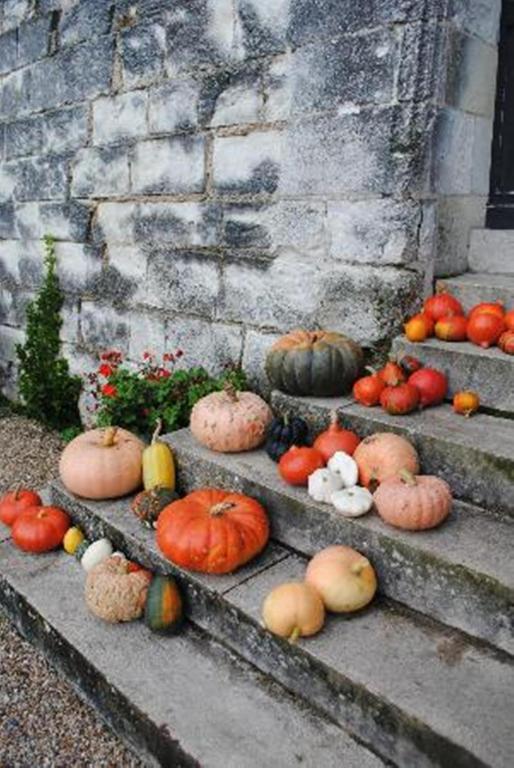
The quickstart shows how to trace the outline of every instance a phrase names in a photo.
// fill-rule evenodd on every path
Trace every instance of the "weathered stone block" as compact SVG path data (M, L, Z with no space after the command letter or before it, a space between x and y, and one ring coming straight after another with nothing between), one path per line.
M108 263L112 277L117 274L121 281L125 281L127 286L131 286L130 297L131 303L137 304L145 302L146 293L147 252L144 248L136 246L114 244L110 244L107 251L108 257Z
M287 120L290 115L293 92L293 79L291 76L291 66L292 54L286 54L281 56L277 56L272 59L267 70L263 76L263 85L265 94L264 115L264 119L271 122L278 121Z
M0 80L0 119L12 120L20 113L28 111L29 70L23 69L7 75Z
M188 312L211 318L214 316L220 292L220 267L219 258L215 255L205 254L200 251L179 251L164 247L152 247L148 253L147 286L146 304L164 309L167 313L178 312Z
M59 277L64 291L69 294L82 294L90 283L101 270L102 262L100 254L94 249L87 245L65 242L57 242L56 247L57 265Z
M264 365L267 352L275 341L279 338L280 334L263 332L250 329L246 331L244 345L242 364L243 368L247 374L249 381L251 387L267 396L270 391L269 381L265 372Z
M437 102L443 99L446 77L445 73L449 34L448 29L444 24L433 21L429 23L425 20L404 24L402 30L399 60L397 92L400 101L413 101L418 102L430 99Z
M98 206L92 222L92 231L95 242L124 243L132 243L134 240L134 231L137 209L136 204L127 202L102 202Z
M65 5L59 27L59 36L61 45L65 46L88 40L97 35L102 35L108 33L111 25L112 7L110 3L97 0L81 0L77 3L72 5Z
M164 27L158 23L150 23L145 25L141 24L123 30L122 39L122 50L123 76L125 85L130 87L143 85L153 82L163 73L164 61L164 55L166 44L166 35Z
M219 70L203 79L199 107L200 120L202 124L217 126L242 124L259 122L263 105L262 69L259 63L250 62L242 66Z
M132 190L138 193L167 193L178 194L200 192L204 189L204 138L184 136L171 139L158 139L137 143L132 164Z
M445 108L439 111L434 137L433 184L435 191L444 194L453 194L462 195L475 193L484 195L488 193L489 185L490 149L492 138L492 119L476 116L449 108Z
M237 22L237 42L243 46L246 58L283 52L288 44L286 40L291 2L287 0L236 0Z
M14 206L13 202L8 202L0 204L0 239L11 239L16 237L18 232L14 210Z
M76 155L73 167L72 194L78 197L119 195L126 194L129 190L129 170L127 152L123 147L107 148L87 148L82 150Z
M45 118L37 115L35 118L27 118L6 124L5 131L5 157L10 158L21 156L35 154L41 151L43 142L43 129Z
M353 201L328 202L327 224L330 237L330 255L334 260L370 264L401 264L416 260L418 247L417 236L422 214L421 205L413 200L400 201L390 198Z
M498 63L498 56L496 48L471 35L458 32L453 32L450 37L450 52L448 56L448 70L445 93L447 104L461 110L492 118L494 113L496 72Z
M69 240L77 242L85 241L87 234L90 216L90 210L87 205L73 201L64 203L40 202L32 202L16 205L15 212L15 217L17 229L21 238L32 239L41 239L45 234L50 233L58 240Z
M255 132L244 136L217 137L214 142L213 173L213 182L216 189L223 193L274 193L277 189L279 180L284 138L283 134L277 131Z
M203 247L215 246L219 243L221 223L221 210L219 206L212 204L183 202L185 203L144 203L139 206L134 229L134 237L137 242L144 241L168 243L178 248Z
M25 335L24 330L3 325L0 328L0 360L5 361L12 362L16 361L16 346L19 344L23 344L25 340Z
M200 85L192 79L183 79L169 82L161 86L151 89L149 95L149 106L148 110L149 130L154 133L171 133L188 131L194 129L198 123L198 102Z
M459 28L469 32L494 45L498 42L500 24L499 23L502 3L502 0L450 0L448 12L448 16Z
M108 349L115 349L127 354L130 336L130 325L127 315L108 306L99 304L89 301L83 301L80 322L81 339L84 345L91 351L104 351Z
M93 140L95 144L101 144L114 143L124 139L144 136L147 132L146 122L147 94L143 91L135 91L112 97L103 97L93 102Z
M48 48L50 28L50 16L42 16L44 17L34 18L21 24L18 29L18 57L17 66L23 66L29 64L42 58L47 54Z
M68 181L67 177L68 167L68 158L55 155L49 155L23 160L8 164L15 174L16 180L15 192L18 200L41 200L64 199L67 193Z
M296 0L291 6L288 33L288 39L295 46L312 39L333 37L360 29L368 24L371 28L374 22L372 0L364 0L358 4L351 0Z
M16 183L15 166L11 163L4 163L0 165L0 202L9 202L15 189Z
M220 373L226 365L238 364L241 358L242 340L242 327L220 323L210 323L199 318L179 315L168 320L166 326L166 350L172 352L180 348L185 355L179 360L178 367L203 366L212 374Z
M17 58L17 39L16 30L12 30L0 35L0 74L8 73L9 72L16 68Z
M144 353L148 351L156 355L160 358L165 351L165 333L166 331L164 318L158 314L138 311L130 314L130 336L128 352L129 357L133 360L142 360Z
M15 121L7 124L5 134L5 153L7 158L44 153L53 153L57 154L76 149L85 144L87 140L87 113L85 108L81 106L48 113Z

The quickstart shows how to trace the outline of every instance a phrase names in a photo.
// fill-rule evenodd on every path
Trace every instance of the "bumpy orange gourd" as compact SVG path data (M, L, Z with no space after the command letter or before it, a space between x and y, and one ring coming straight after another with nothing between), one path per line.
M347 546L341 545L336 545L327 548L315 555L308 565L305 577L305 581L316 589L320 595L327 610L338 613L346 613L360 610L372 600L377 588L377 581L375 571L367 558L357 551Z
M326 462L338 451L342 451L352 456L361 439L353 431L345 429L339 425L337 411L333 410L330 414L330 422L328 428L317 436L313 444L313 448L320 452Z
M161 513L157 522L157 544L167 558L178 565L190 570L208 573L227 573L237 569L257 555L265 546L269 537L269 523L265 510L259 502L245 495L214 488L205 488L193 492L166 507Z
M198 401L192 410L190 424L192 434L201 444L215 451L228 453L252 450L264 442L267 429L272 419L271 409L261 397L251 392L237 392L233 386L227 385L224 391L210 394Z
M78 436L67 445L62 454L59 467L62 482L70 492L81 497L91 499L107 499L121 497L134 491L142 485L142 459L144 443L127 430L115 427L110 427L103 429L93 429Z
M423 530L435 527L445 520L450 512L452 504L452 496L448 484L443 480L434 476L415 476L407 470L402 470L399 477L391 478L381 484L374 494L375 506L379 515L389 524L395 527L408 530Z
M358 464L360 484L372 489L384 481L397 475L404 468L415 474L419 472L419 464L418 455L414 447L407 439L393 433L377 433L364 439L357 448L353 457Z
M309 584L298 582L290 582L278 586L269 593L264 602L262 612L263 621L266 628L274 634L289 639L292 643L300 637L315 635L323 626L325 618L325 612L322 600L317 591Z
M149 571L139 568L135 571L132 563L119 555L113 555L97 565L89 572L86 580L85 595L87 607L95 616L111 623L131 621L140 617L143 613L145 607L147 594L152 575Z

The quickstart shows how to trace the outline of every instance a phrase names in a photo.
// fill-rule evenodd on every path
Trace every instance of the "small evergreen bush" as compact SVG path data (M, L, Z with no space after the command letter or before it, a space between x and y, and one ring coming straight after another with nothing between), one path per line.
M70 375L67 361L60 354L60 331L62 324L60 313L64 300L56 270L55 240L47 234L44 238L45 255L44 260L45 272L43 282L36 297L28 306L26 316L27 320L26 339L25 344L17 346L17 355L19 362L19 390L24 413L29 417L37 420L57 430L80 426L78 403L81 387L80 377Z

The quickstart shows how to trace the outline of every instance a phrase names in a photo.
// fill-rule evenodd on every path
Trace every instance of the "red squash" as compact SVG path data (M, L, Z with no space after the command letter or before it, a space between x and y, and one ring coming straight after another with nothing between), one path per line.
M502 334L505 330L505 324L503 318L491 313L479 313L469 317L467 334L470 341L483 348L487 348L496 344Z
M500 337L498 343L499 348L505 353L510 355L514 355L514 330L506 330Z
M370 407L378 405L380 401L380 396L385 386L385 384L377 373L372 374L361 378L356 381L353 387L353 395L356 401L365 406Z
M380 402L385 411L393 415L404 415L410 413L420 406L420 394L417 388L409 383L404 383L394 387L386 387L381 395Z
M316 470L325 466L325 462L321 453L316 448L301 446L303 447L293 446L281 457L278 467L281 476L288 484L298 486L307 486L309 476Z
M15 545L25 551L35 553L42 553L59 547L62 543L65 534L71 524L70 518L62 509L52 506L40 506L31 508L21 513L16 519L12 527L12 538Z
M485 302L474 306L469 313L469 318L479 314L492 314L500 318L503 318L505 314L504 306L502 302Z
M13 491L6 493L0 500L0 521L8 526L12 526L15 520L20 513L32 507L41 505L42 501L39 495L33 491L26 489L18 488Z
M423 368L410 376L408 382L419 390L420 396L420 403L422 407L430 407L441 403L444 399L447 393L448 387L447 377L442 372L432 368Z
M193 571L221 574L231 572L255 557L265 546L269 537L269 522L265 511L261 504L249 496L215 488L205 488L194 491L178 501L173 502L162 511L157 521L157 544L167 558L178 565Z
M438 339L445 341L458 342L465 341L467 338L467 318L461 315L455 315L442 318L435 324L435 334Z
M514 331L514 309L512 309L505 314L503 319L506 327L508 331Z
M378 375L386 386L396 386L406 380L406 376L402 368L395 361L389 361L378 373Z
M342 428L338 423L338 416L335 410L330 413L330 422L329 426L325 431L318 435L313 444L313 448L320 452L326 464L336 451L342 451L352 456L356 448L360 441L360 439L353 431Z
M448 293L441 292L427 299L424 304L424 311L435 323L442 318L451 315L464 315L464 310L460 302L452 295Z

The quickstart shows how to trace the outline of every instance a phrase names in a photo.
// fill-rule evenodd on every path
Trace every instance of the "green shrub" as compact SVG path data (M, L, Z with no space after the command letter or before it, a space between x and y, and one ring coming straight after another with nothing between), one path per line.
M149 436L153 431L157 418L162 418L164 432L169 432L188 425L191 409L198 400L211 392L223 389L226 382L230 382L238 389L246 389L246 376L240 368L228 367L219 377L213 377L203 368L175 369L175 362L183 355L180 349L175 354L165 354L160 365L151 354L145 353L143 360L134 368L127 367L119 352L107 352L102 355L102 362L97 371L88 377L92 388L93 404L91 408L96 414L96 426L121 426L143 436Z
M36 297L28 306L26 315L27 319L26 338L25 344L16 346L19 363L19 391L24 414L58 430L79 426L80 420L78 401L81 389L81 378L70 375L67 361L60 356L60 331L62 324L60 313L64 299L56 272L55 244L52 236L45 236L44 241L45 254L44 259L45 272L43 282Z

